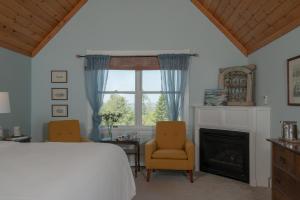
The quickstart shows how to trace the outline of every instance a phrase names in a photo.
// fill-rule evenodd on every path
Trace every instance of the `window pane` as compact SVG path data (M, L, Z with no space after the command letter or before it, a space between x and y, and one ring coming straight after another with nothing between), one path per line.
M118 122L115 123L115 125L134 125L135 120L134 107L135 109L134 102L134 94L105 94L104 97L104 103L101 109L100 113L119 113L122 115ZM105 122L103 120L101 124L105 126Z
M160 70L150 70L146 71L143 71L142 74L143 80L142 78L143 84L142 86L143 90L144 91L161 91L161 77Z
M164 97L162 94L143 94L142 111L142 122L144 126L151 126L156 124L156 121L163 121L168 120L167 113L167 108Z
M135 71L133 70L110 70L108 74L108 78L107 82L106 91L134 91L135 89Z

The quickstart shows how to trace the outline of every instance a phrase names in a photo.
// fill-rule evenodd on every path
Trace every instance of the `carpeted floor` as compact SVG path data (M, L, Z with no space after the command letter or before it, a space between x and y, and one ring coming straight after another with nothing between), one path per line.
M178 172L161 172L154 172L149 183L146 182L145 176L145 172L141 172L136 179L137 194L134 200L271 200L271 193L269 189L263 188L257 188L251 187L247 184L241 182L226 178L210 174L203 173L195 175L195 179L194 183L190 183L188 179L184 173Z

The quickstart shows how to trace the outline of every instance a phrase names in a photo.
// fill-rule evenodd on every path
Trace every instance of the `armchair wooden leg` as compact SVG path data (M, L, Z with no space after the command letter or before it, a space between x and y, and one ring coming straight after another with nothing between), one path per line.
M147 169L147 182L151 181L150 180L150 178L152 170L151 169Z
M193 183L193 170L189 170L189 174L190 182Z

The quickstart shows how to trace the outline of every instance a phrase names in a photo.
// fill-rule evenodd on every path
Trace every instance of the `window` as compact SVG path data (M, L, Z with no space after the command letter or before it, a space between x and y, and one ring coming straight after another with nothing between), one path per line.
M135 124L135 85L135 71L131 70L110 70L108 74L107 84L106 87L106 91L104 95L103 105L99 113L108 113L106 112L121 113L122 116L116 125L130 126ZM102 125L104 125L103 123L102 121Z
M121 113L122 117L116 125L123 126L135 126L139 127L146 126L151 126L155 125L156 121L167 120L167 108L161 88L161 79L160 70L143 70L145 71L137 70L110 70L108 76L106 90L104 93L104 101L100 113L114 112Z
M150 70L148 71L143 71L142 74L142 125L144 126L148 126L155 125L156 121L160 121L167 120L167 107L165 101L164 96L161 90L161 78L160 71L158 70Z

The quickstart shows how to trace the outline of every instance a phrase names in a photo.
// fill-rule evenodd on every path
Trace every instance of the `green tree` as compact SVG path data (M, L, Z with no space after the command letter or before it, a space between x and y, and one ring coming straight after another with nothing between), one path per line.
M133 125L134 123L134 113L133 108L127 101L123 96L117 94L113 94L109 97L111 98L105 103L103 105L101 109L100 114L109 113L107 112L116 113L121 113L122 115L122 116L116 124L119 125Z
M164 95L160 95L159 99L156 105L154 116L155 120L155 122L158 121L163 121L168 120L167 106L166 104L165 97Z
M155 123L155 116L154 118L155 107L151 101L148 95L144 94L143 96L142 105L142 120L143 125L154 125Z

